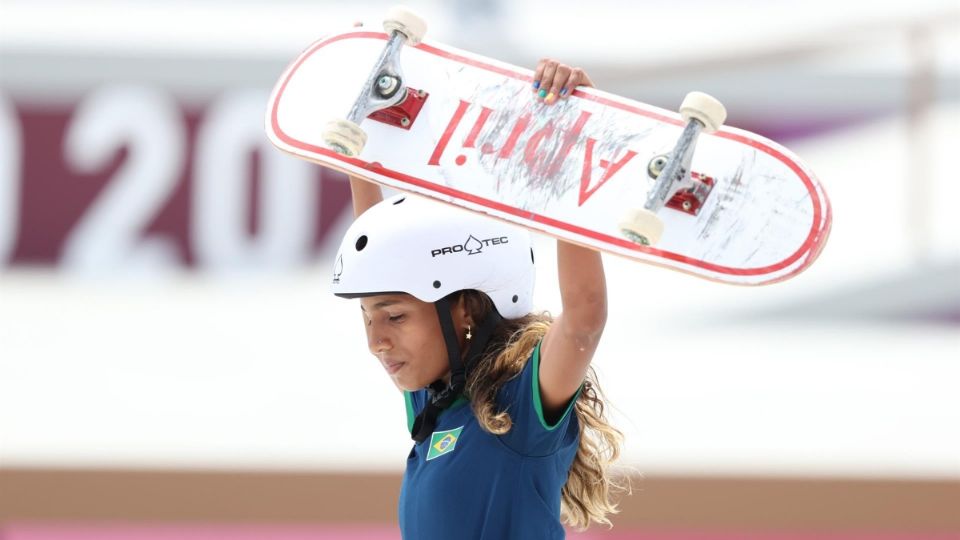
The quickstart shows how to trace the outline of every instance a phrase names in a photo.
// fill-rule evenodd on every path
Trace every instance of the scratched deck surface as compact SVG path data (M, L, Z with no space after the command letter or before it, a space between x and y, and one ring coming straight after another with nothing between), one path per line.
M532 98L530 71L429 42L405 48L401 56L406 85L429 93L425 106L409 131L367 119L361 124L369 139L358 159L345 158L322 147L321 129L328 120L346 116L385 43L384 33L352 32L327 37L310 46L288 69L278 82L267 111L267 133L276 146L297 156L404 190L423 193L585 245L716 280L744 284L770 283L796 275L815 260L831 228L829 202L813 174L788 150L764 138L731 127L700 137L692 169L717 180L715 187L696 217L667 208L660 212L666 227L662 240L654 249L637 245L621 235L616 222L629 208L642 206L651 182L645 170L651 157L670 151L683 128L678 114L586 88L550 107Z

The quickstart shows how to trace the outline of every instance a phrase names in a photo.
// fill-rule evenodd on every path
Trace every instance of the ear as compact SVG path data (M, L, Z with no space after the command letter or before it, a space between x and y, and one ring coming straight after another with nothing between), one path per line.
M451 307L452 315L455 325L460 327L471 326L475 326L475 324L466 303L466 295L460 294L457 300Z

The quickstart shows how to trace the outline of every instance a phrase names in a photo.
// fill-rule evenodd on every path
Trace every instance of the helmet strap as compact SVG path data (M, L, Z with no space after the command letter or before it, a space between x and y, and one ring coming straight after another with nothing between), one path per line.
M465 389L468 372L482 355L494 331L503 319L494 308L474 332L467 351L466 360L462 360L459 342L450 311L451 299L447 296L435 302L448 355L451 376L450 383L446 384L441 380L435 381L428 386L429 402L415 419L411 434L413 439L418 443L423 441L434 431L440 412L452 405Z

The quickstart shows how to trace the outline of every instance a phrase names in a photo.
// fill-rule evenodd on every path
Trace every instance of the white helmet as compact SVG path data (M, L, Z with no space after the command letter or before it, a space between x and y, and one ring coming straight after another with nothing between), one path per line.
M472 289L487 293L501 316L509 319L524 316L531 311L535 272L530 236L526 230L472 212L407 194L401 194L385 200L372 207L355 220L344 236L336 260L331 291L338 296L350 298L390 293L407 293L423 301L432 303L458 290Z

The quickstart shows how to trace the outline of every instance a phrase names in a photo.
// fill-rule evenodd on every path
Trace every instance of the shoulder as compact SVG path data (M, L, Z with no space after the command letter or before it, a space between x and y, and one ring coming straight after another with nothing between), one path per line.
M546 414L542 402L539 378L540 347L539 343L530 353L518 375L503 385L497 395L499 410L506 412L510 415L511 429L501 437L505 443L519 453L528 456L544 456L554 453L562 447L576 443L579 426L575 413L571 412L579 395L579 391L573 396L565 408L555 417Z

